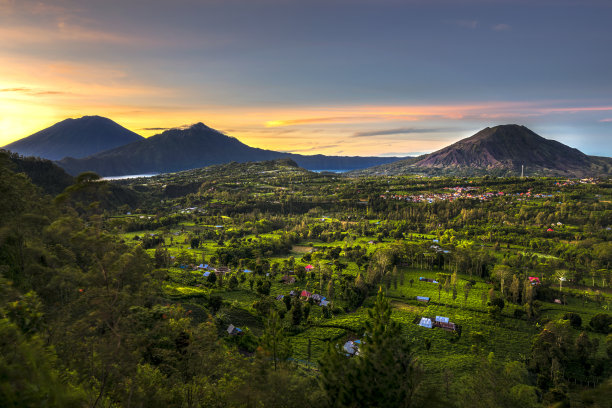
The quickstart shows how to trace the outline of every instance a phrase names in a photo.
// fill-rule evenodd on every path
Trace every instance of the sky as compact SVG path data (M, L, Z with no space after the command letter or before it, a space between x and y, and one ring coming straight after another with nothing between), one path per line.
M65 119L91 115L103 115L146 137L172 127L201 122L255 147L306 154L406 156L432 152L488 126L515 123L527 126L545 138L558 140L591 155L612 155L612 0L123 0L0 0L0 147Z

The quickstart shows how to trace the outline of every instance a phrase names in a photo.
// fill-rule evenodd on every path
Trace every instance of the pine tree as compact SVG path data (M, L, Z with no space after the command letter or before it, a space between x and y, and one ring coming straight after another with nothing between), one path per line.
M274 370L277 371L277 362L284 362L291 354L291 346L289 342L285 337L280 318L276 311L272 311L269 316L266 322L264 332L261 338L261 344L263 351L271 357L273 362Z
M302 319L302 307L301 302L298 298L297 296L293 299L292 304L292 321L293 325L297 325L296 326L300 324Z
M365 335L359 355L352 358L347 358L340 346L330 348L319 363L321 372L320 381L326 394L328 405L334 407L411 407L415 402L415 397L422 380L422 368L412 351L404 335L402 336L400 325L391 319L391 307L379 288L375 306L368 311L368 319L365 324Z

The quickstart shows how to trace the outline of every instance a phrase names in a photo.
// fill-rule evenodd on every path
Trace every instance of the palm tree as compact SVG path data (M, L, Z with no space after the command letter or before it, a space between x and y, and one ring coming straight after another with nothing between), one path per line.
M559 280L560 288L560 292L562 289L562 282L566 280L566 276L568 275L568 271L564 269L560 269L555 271L555 277Z

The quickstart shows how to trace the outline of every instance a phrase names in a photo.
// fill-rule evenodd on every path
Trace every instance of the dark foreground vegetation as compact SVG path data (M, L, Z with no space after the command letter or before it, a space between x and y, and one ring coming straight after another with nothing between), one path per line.
M548 178L351 178L307 172L290 161L232 164L142 179L107 182L90 173L82 174L60 193L48 193L21 172L8 154L0 154L0 406L14 407L288 407L296 405L330 407L609 407L612 400L611 227L612 210L610 180L568 180Z

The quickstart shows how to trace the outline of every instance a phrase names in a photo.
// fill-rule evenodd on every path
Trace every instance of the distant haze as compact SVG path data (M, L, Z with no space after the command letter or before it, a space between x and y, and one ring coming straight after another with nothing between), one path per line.
M324 0L126 1L114 0L0 1L0 147L67 118L93 114L109 117L133 132L148 137L175 126L200 122L239 138L244 143L266 149L303 154L397 156L437 150L487 127L502 123L522 123L543 137L560 141L591 155L612 155L612 10L610 0L434 0Z

